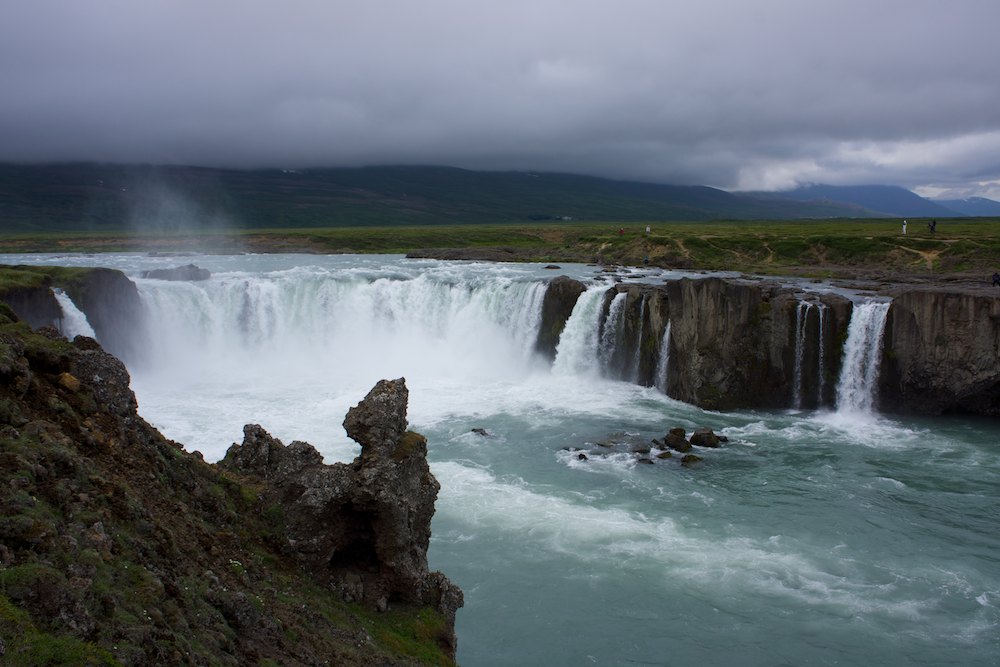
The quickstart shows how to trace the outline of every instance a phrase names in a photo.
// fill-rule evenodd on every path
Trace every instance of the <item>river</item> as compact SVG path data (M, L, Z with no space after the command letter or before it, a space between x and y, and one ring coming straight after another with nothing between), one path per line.
M670 399L658 389L602 378L600 361L612 345L597 329L595 268L409 260L394 256L235 255L182 258L110 253L106 255L7 255L0 262L103 266L124 270L136 283L152 318L146 355L128 362L141 414L166 435L217 461L249 422L259 423L283 441L308 440L331 462L351 460L359 450L340 427L345 413L381 378L407 378L410 427L428 437L431 468L441 484L429 557L432 567L446 573L465 593L466 606L458 613L459 663L467 667L511 665L997 665L1000 647L1000 423L970 418L906 418L875 413L861 383L848 387L837 411L710 412ZM562 272L595 286L581 297L551 363L533 353L546 279ZM710 427L730 440L720 449L698 449L702 462L688 469L672 458L645 464L626 450L676 428ZM213 271L211 280L193 283L140 279L140 271L190 262Z

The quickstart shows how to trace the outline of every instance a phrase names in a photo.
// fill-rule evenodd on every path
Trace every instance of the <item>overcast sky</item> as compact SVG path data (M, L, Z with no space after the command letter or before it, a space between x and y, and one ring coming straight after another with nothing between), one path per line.
M482 169L555 170L668 183L709 185L730 189L779 189L807 182L900 184L928 195L1000 195L1000 0L433 0L1 0L0 5L0 161L96 160L243 167L294 167L418 163Z

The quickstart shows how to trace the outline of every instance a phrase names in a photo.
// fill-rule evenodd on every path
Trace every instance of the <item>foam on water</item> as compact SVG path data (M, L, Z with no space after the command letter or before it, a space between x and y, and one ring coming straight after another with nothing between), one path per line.
M62 316L59 326L60 333L71 340L78 335L97 337L86 316L75 304L69 296L62 289L54 289L53 293L62 311Z
M540 266L456 263L377 257L230 256L196 259L215 274L204 284L136 280L154 321L149 358L130 369L142 414L169 436L218 460L248 422L257 422L286 442L297 438L317 445L327 461L348 461L359 452L340 426L345 414L379 379L405 376L410 390L409 425L428 436L431 468L441 484L430 554L432 568L443 570L465 590L466 607L458 613L459 661L462 665L658 663L668 654L672 664L993 664L1000 648L1000 575L996 568L996 507L1000 499L1000 429L985 421L888 418L869 410L828 412L708 412L670 399L658 390L600 377L599 322L607 285L594 285L583 294L566 327L554 369L533 353L547 274ZM674 428L708 426L731 439L722 449L698 451L706 460L697 468L637 464L629 453L578 461L573 450L623 432L642 442ZM177 265L174 259L121 256L67 260L113 265L128 272Z

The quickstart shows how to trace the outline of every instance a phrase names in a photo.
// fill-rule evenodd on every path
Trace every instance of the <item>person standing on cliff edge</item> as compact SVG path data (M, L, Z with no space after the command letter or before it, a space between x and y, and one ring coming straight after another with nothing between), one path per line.
M903 219L905 220L902 223L902 234L906 236L907 230L907 220Z
M1000 286L1000 272L995 272L992 277L992 282L993 286Z

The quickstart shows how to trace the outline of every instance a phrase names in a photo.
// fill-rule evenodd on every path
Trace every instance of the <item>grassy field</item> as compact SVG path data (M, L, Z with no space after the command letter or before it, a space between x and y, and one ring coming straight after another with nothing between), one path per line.
M640 265L648 258L649 265L678 268L824 276L847 275L860 272L924 274L990 274L1000 268L1000 219L971 219L939 220L936 233L930 233L924 221L910 220L907 236L902 234L900 220L834 220L668 223L647 223L593 224L558 222L524 224L259 230L213 230L198 234L161 234L97 233L0 235L0 252L110 252L114 251L199 252L413 253L432 255L444 248L477 257L547 262L569 261Z

